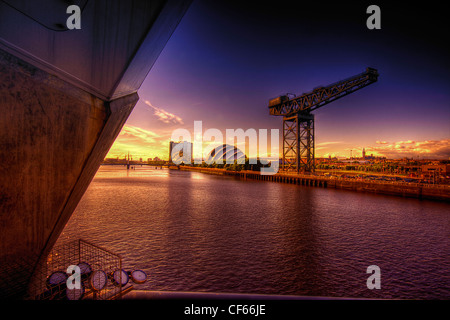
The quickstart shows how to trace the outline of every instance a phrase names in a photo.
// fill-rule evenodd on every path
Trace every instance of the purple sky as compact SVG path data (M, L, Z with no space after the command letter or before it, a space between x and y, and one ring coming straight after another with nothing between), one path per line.
M282 117L269 116L268 99L289 92L299 94L310 91L315 87L332 83L364 71L367 66L377 68L380 74L378 82L315 111L317 156L335 155L348 157L352 148L353 155L360 156L362 148L366 147L366 153L394 157L435 158L450 159L450 70L449 51L446 47L448 29L443 9L409 4L397 7L378 1L381 11L381 30L368 30L366 9L371 3L363 1L343 4L316 2L307 6L288 2L250 1L243 5L241 1L194 1L167 44L139 91L140 99L108 156L120 156L128 150L137 157L168 157L168 144L172 130L183 127L193 132L193 121L203 120L203 128L234 129L282 129Z

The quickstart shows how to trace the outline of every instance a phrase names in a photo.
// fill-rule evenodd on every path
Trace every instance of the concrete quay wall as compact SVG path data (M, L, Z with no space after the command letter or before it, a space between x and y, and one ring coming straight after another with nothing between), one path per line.
M333 179L325 177L310 175L296 175L283 173L279 173L272 175L262 175L258 172L250 171L233 171L216 168L193 167L185 166L179 166L178 169L181 170L194 171L204 173L222 175L229 175L238 177L242 179L246 179L268 181L318 187L341 189L359 192L367 192L379 194L398 196L421 199L438 200L450 202L450 186L434 185L424 185L413 183L407 183L372 181L341 179Z

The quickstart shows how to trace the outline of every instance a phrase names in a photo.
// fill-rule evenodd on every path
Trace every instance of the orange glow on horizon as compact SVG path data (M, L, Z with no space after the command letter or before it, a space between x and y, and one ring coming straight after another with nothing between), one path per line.
M336 157L341 158L358 157L362 157L362 149L364 148L367 156L383 156L389 159L407 158L432 159L449 159L450 155L450 139L444 139L440 140L432 140L420 141L406 140L394 142L384 141L376 141L370 145L364 146L351 146L351 142L339 141L316 143L316 157L321 158ZM163 160L168 160L169 144L171 132L155 132L127 124L126 124L121 131L107 155L106 158L117 158L122 159L126 157L128 152L136 159L142 158L145 162L149 158L153 158L157 157ZM204 142L203 146L205 150L209 150L211 146L217 144L213 142ZM281 141L279 150L282 150Z

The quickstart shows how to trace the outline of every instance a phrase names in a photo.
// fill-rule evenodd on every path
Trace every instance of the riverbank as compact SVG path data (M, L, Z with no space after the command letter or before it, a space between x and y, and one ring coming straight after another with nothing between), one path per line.
M286 173L279 173L272 175L262 175L258 172L252 171L233 171L217 168L212 168L181 166L178 167L174 166L168 168L178 170L193 171L210 174L225 175L234 176L244 180L249 179L294 184L308 186L340 189L361 192L367 192L379 194L390 195L420 199L435 200L450 202L450 186L442 185L425 185L417 183L413 183L389 181L372 181L338 178L332 178L324 176L288 174Z

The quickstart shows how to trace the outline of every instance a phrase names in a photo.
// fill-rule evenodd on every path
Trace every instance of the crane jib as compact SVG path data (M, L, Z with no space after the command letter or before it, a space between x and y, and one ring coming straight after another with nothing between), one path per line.
M379 75L376 69L371 68L367 68L365 72L329 85L325 87L320 87L316 88L311 92L302 95L298 97L290 98L286 95L280 96L269 101L270 114L278 116L287 116L292 114L306 112L308 113L338 99L377 81Z

